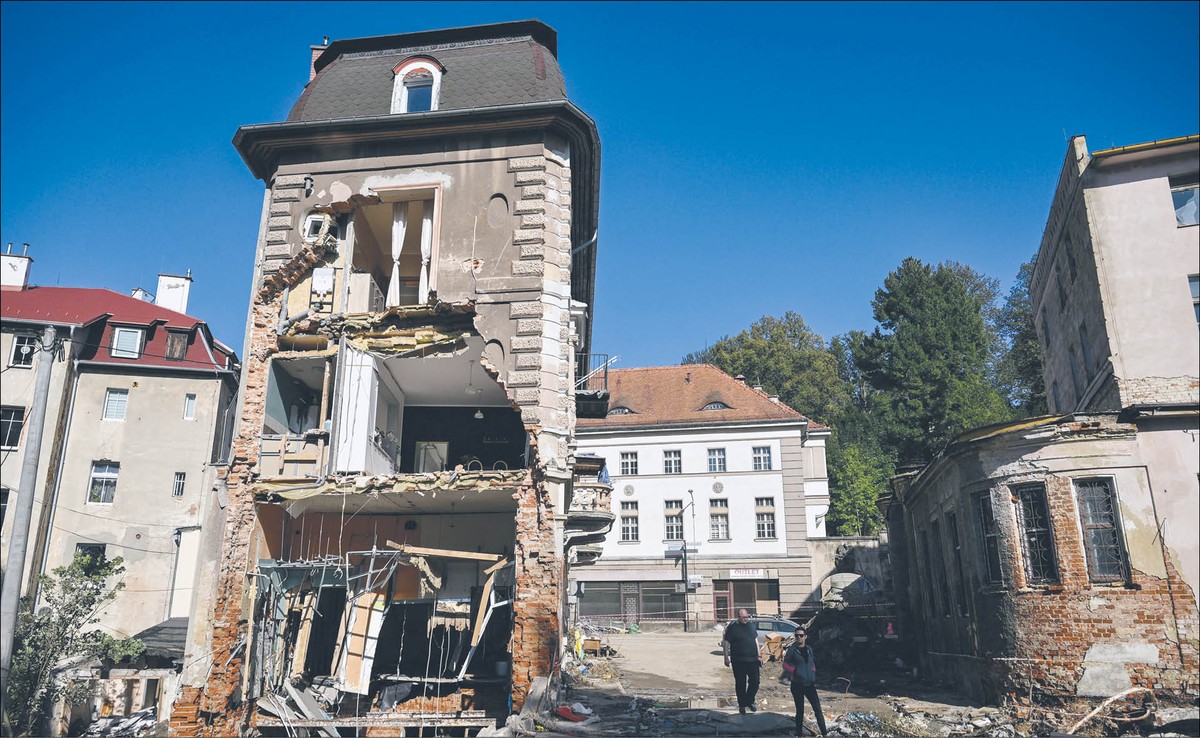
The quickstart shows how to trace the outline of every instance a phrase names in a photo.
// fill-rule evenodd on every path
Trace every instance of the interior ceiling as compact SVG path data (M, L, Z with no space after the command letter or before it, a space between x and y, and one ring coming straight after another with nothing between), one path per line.
M436 356L409 358L387 358L383 365L404 394L406 406L511 407L507 395L496 382L489 377L479 363L484 343L482 337L472 336L467 339L467 351L456 356Z
M347 517L357 514L395 514L399 515L493 513L512 515L516 510L516 503L512 496L514 488L490 488L477 490L406 491L398 493L361 494L355 495L327 494L319 495L290 503L285 508L291 516L296 517L305 512L334 513L344 513Z

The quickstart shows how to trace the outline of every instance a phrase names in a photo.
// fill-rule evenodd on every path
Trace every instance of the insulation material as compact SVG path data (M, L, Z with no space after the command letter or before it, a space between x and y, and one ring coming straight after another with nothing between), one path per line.
M428 624L428 631L431 635L435 627L442 626L448 629L460 631L468 631L472 625L470 615L470 603L439 601L435 603L433 613Z

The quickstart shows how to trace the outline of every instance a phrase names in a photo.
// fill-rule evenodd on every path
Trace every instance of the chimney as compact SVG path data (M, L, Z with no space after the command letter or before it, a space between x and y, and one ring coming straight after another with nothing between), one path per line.
M744 384L745 384L746 377L742 374L739 374L734 377L735 380Z
M158 306L181 313L186 313L192 280L189 269L186 276L179 276L164 274L159 275L155 301Z
M323 45L316 45L310 46L311 55L310 66L310 76L309 80L310 82L316 77L315 63L323 51L328 47L329 41L329 36L323 36Z
M29 269L33 259L27 256L29 243L23 244L23 250L21 255L11 253L14 245L10 242L5 253L0 256L0 287L21 290L28 288L28 281Z
M151 303L155 303L154 295L140 287L136 287L131 292L131 296L139 300Z
M769 395L769 400L774 403L779 404L780 402L780 397L777 395Z
M756 384L751 387L756 391L761 392L763 391L763 386L759 384Z

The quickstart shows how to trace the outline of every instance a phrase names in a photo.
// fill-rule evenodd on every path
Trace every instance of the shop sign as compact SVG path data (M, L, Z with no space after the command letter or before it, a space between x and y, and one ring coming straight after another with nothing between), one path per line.
M735 568L729 570L729 579L766 579L766 574L765 569L759 568Z

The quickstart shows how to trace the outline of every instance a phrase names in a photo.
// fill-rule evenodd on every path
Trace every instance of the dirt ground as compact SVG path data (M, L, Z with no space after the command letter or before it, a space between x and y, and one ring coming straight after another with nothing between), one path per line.
M585 725L556 724L551 731L580 735L722 735L791 735L794 729L794 708L788 687L779 683L781 665L770 662L762 667L757 714L738 714L731 670L724 666L718 631L695 633L644 633L611 635L602 640L614 655L563 665L569 703L578 703L599 718ZM959 733L980 733L981 727L1001 728L1002 719L996 709L967 703L952 693L932 689L895 669L891 673L846 669L822 673L818 662L818 691L831 735L946 735L951 727L968 727ZM811 710L806 707L807 727L816 732ZM1015 731L1001 731L992 735L1015 735Z

